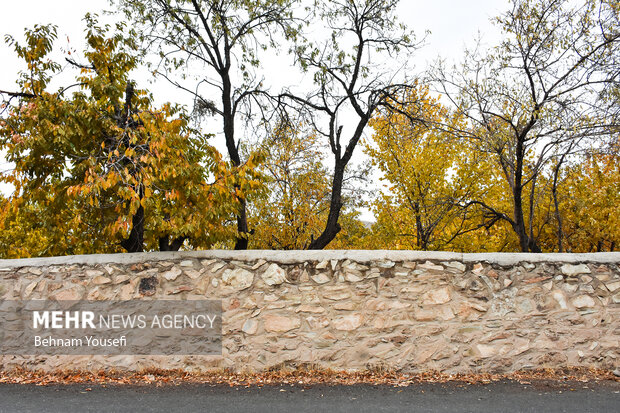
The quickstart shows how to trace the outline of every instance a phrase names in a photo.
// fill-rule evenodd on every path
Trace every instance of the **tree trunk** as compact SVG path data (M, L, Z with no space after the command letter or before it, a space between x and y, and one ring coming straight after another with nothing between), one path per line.
M247 223L246 202L244 199L240 201L239 209L237 217L237 225L238 233L245 235L245 237L241 236L237 237L234 249L237 250L246 250L248 247L248 240L247 236L251 235Z
M340 211L342 207L342 188L345 166L347 165L341 160L337 159L334 172L334 176L332 186L332 191L328 219L324 230L319 237L311 242L308 248L310 250L317 250L324 249L337 235L341 229L340 223L338 223Z
M517 142L516 151L516 162L514 176L514 182L512 187L513 193L513 206L514 210L513 215L514 222L512 226L516 233L519 239L519 243L521 252L541 252L533 237L529 237L527 233L523 210L523 172L524 150L522 139L520 137ZM530 222L533 218L533 210L530 217Z
M232 102L232 88L229 75L226 71L222 76L223 124L224 132L226 144L229 156L234 166L238 167L242 164L234 136L235 132L234 125L234 116ZM237 214L237 226L238 234L234 249L237 250L245 250L248 246L248 237L249 233L247 221L246 204L246 200L241 200ZM235 189L240 188L235 185Z
M135 252L143 252L144 236L144 209L141 204L137 211L132 218L132 228L128 238L122 241L121 245L126 251L130 253Z
M166 235L165 237L159 237L159 251L178 251L183 244L187 237L178 237L174 239L170 243L170 236Z
M145 212L141 202L144 197L144 188L142 184L139 184L138 191L140 206L132 218L132 228L127 239L121 241L121 245L128 253L137 252L143 252L144 240L144 228ZM117 124L121 128L126 128L133 129L137 128L138 124L132 121L132 100L134 96L134 88L132 83L128 82L126 86L125 95L125 102L122 114L121 113ZM128 135L125 135L126 145L131 146Z
M519 239L519 243L521 252L531 252L540 253L542 251L536 242L533 237L528 236L524 219L522 199L522 188L516 191L516 185L514 192L513 190L514 220L513 228Z
M513 217L514 221L513 228L517 235L519 239L519 243L521 252L529 252L529 241L528 237L526 233L525 224L523 215L522 194L522 188L520 183L515 182L513 190L513 209L514 207Z
M558 252L561 253L563 252L563 234L562 219L559 208L559 203L557 195L557 185L559 168L556 168L555 173L552 189L552 193L553 197L555 211L554 211L557 224L557 238Z
M420 250L426 251L428 247L428 240L424 230L424 228L420 214L419 205L416 201L414 207L416 225L417 241L417 245Z

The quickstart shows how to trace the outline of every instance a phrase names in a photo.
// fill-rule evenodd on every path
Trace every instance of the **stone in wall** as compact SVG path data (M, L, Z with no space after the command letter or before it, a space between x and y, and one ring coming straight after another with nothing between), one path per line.
M241 268L234 269L225 270L221 277L223 284L231 287L238 290L242 290L248 288L252 285L254 277L253 273L245 269Z
M138 369L148 367L196 369L225 368L257 371L287 364L306 363L333 369L362 369L377 365L407 371L439 370L450 373L477 371L507 372L523 368L577 366L616 368L619 362L618 345L620 341L620 273L617 260L612 262L544 262L532 261L503 264L491 261L466 262L456 257L405 259L379 257L360 262L349 257L301 260L242 259L202 258L190 255L184 257L135 263L63 264L0 268L0 295L4 299L123 299L171 299L176 300L221 299L223 303L223 356L178 356L174 357L134 356L27 357L1 356L0 368L88 369L107 368Z

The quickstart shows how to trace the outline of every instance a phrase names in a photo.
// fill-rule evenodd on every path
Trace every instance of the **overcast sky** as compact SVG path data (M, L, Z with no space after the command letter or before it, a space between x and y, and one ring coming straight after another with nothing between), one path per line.
M427 30L431 31L425 47L417 53L418 69L423 68L425 61L434 59L438 55L448 58L461 58L464 44L471 44L472 40L480 30L486 42L490 44L497 38L497 32L490 22L490 18L498 14L507 5L507 0L401 0L399 18L417 33L421 35ZM20 39L24 28L39 24L53 23L59 27L59 36L58 45L65 46L68 36L74 48L82 43L84 26L82 19L86 12L98 12L109 7L109 0L24 0L7 2L3 5L0 17L0 35L11 34ZM12 86L18 71L13 51L2 40L0 44L0 88Z
M490 19L500 13L507 5L507 0L402 0L398 13L400 20L421 36L427 29L431 32L423 49L417 52L413 61L417 70L423 70L427 63L439 56L447 59L458 60L462 58L464 46L472 44L479 32L487 45L493 45L498 39L497 29L490 23ZM22 69L15 57L13 50L4 43L4 35L9 34L21 40L24 28L39 24L51 23L58 26L58 46L66 47L68 38L72 48L82 51L84 26L82 19L86 12L100 13L104 9L109 8L109 0L23 0L4 3L0 15L0 85L0 89L14 90L18 71ZM167 100L184 102L187 96L170 96L170 89L156 84L147 87L153 92L156 98L164 95ZM0 153L0 171L10 168ZM263 62L265 66L269 68L269 62ZM0 188L6 194L7 187ZM275 70L282 70L280 66Z

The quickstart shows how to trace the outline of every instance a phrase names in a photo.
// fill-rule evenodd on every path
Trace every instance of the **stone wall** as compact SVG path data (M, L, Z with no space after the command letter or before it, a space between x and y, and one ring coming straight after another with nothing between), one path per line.
M468 372L502 372L541 367L587 366L613 369L619 365L620 337L620 253L590 254L474 254L371 251L266 252L203 251L199 252L101 255L19 260L0 260L0 295L3 299L112 300L173 299L178 300L221 299L223 304L223 355L214 356L0 356L0 369L123 369L138 370L151 367L169 369L204 370L216 368L257 371L276 367L306 364L335 369L399 369L410 372L438 369L447 373Z

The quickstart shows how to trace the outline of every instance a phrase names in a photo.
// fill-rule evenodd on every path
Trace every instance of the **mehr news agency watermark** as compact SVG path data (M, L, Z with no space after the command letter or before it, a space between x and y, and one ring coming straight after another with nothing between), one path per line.
M130 301L32 301L5 301L0 304L0 353L22 355L57 355L61 354L90 355L138 354L163 355L167 354L202 355L221 354L221 337L222 319L221 300L202 300L180 301L174 300Z

